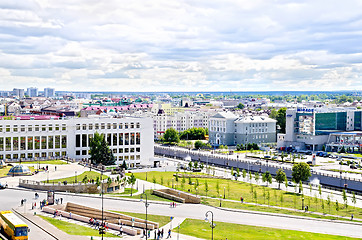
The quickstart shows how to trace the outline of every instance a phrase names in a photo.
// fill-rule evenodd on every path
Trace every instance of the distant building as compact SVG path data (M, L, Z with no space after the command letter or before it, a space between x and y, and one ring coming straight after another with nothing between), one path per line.
M214 146L225 145L232 145L254 143L260 144L263 143L269 143L276 142L276 120L270 118L266 116L237 116L230 112L220 112L210 118L209 123L209 140L210 144Z
M46 98L50 98L55 97L55 89L53 88L44 88L44 95Z
M30 87L31 88L27 88L27 95L30 97L37 97L38 95L38 88Z
M24 89L20 89L14 88L13 91L13 96L15 96L21 99L24 98Z

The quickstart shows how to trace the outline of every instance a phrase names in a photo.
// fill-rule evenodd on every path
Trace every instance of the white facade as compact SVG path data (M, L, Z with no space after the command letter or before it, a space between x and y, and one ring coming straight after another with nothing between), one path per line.
M37 97L38 95L38 88L30 87L31 88L27 88L27 95L30 97Z
M131 168L138 165L148 165L150 160L154 156L152 119L146 118L71 118L73 119L49 120L0 120L0 159L17 159L21 158L26 159L42 158L62 156L78 159L86 159L90 157L89 152L89 143L95 132L104 134L106 140L116 159L116 164L122 164L124 159Z
M47 98L55 97L55 89L53 88L44 88L44 96Z

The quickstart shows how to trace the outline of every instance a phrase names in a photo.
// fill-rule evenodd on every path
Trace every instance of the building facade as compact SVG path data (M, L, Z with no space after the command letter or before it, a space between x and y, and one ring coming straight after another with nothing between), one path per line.
M327 144L331 136L334 136L338 133L347 132L351 133L362 130L362 111L353 107L347 108L303 108L288 109L286 112L286 133L282 136L278 137L278 147L288 147L303 150L322 150L323 145Z
M64 156L77 159L87 159L90 157L89 152L89 143L95 132L104 134L106 140L116 159L116 164L122 164L124 159L131 168L140 165L148 165L150 158L153 158L153 136L152 119L142 118L81 118L61 119L54 117L48 117L40 116L43 118L37 119L28 116L28 120L22 120L21 116L14 120L0 120L0 159L27 159L57 157Z
M265 143L271 143L276 142L276 120L270 118L266 116L241 116L239 117L232 113L228 112L220 112L210 118L209 125L209 140L210 144L214 146L225 145L232 145L254 143L260 144Z
M53 88L44 88L44 96L47 98L55 97L55 89Z

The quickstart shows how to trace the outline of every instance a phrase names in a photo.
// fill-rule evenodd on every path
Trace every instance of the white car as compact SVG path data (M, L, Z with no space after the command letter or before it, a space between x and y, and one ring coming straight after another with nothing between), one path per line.
M287 184L289 185L287 186L294 187L296 186L296 184L290 181L289 180Z

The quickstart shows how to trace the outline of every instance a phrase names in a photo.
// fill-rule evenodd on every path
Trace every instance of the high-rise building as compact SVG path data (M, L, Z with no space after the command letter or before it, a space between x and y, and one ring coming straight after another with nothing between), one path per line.
M44 88L44 96L48 98L53 97L55 97L55 89L53 88Z
M27 95L30 97L37 97L38 95L38 88L30 87L31 88L27 88Z
M13 95L19 97L20 98L24 98L24 89L20 89L14 88L13 91Z

